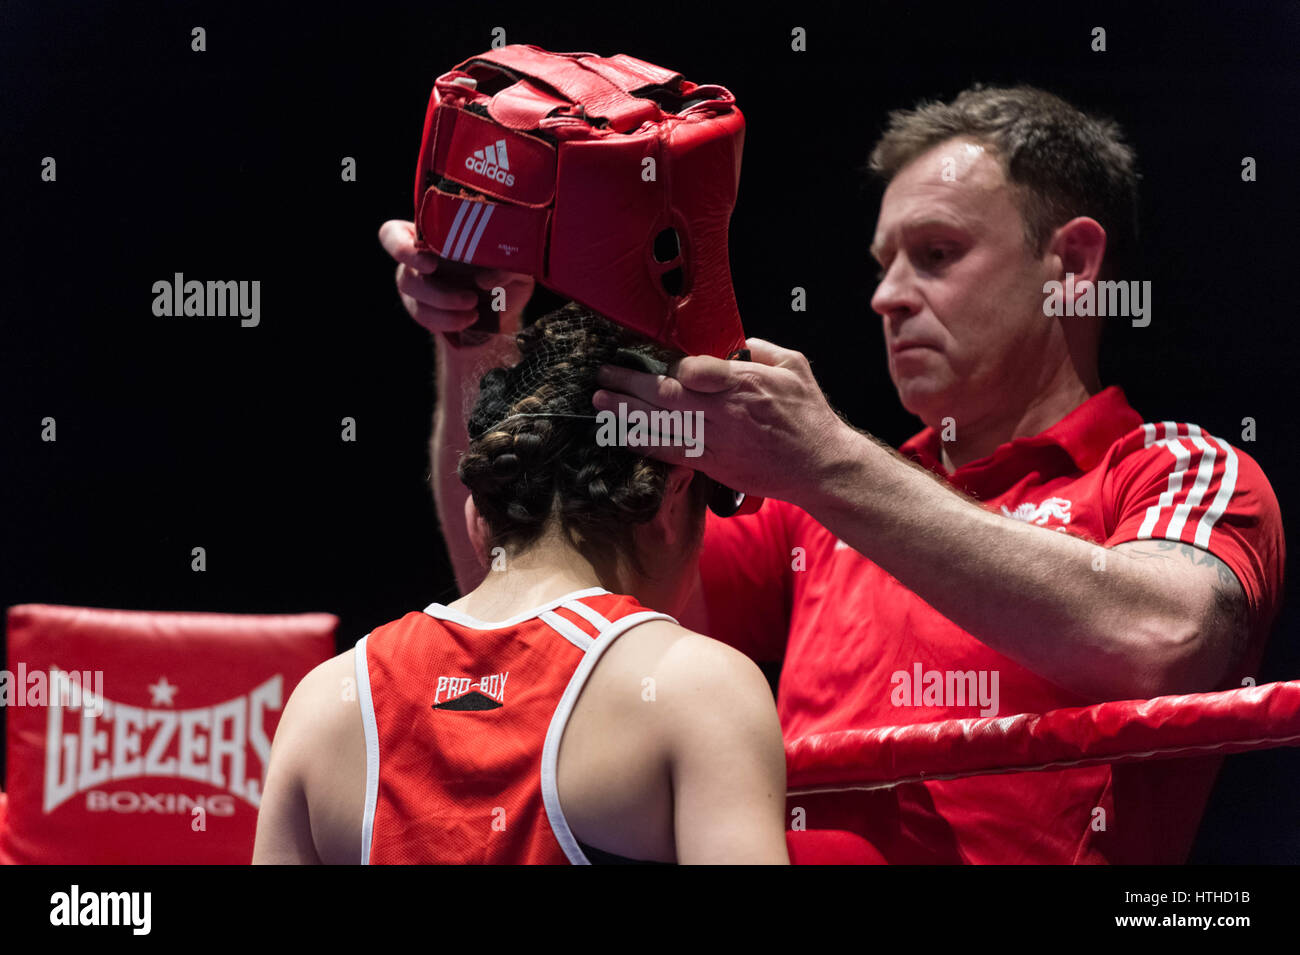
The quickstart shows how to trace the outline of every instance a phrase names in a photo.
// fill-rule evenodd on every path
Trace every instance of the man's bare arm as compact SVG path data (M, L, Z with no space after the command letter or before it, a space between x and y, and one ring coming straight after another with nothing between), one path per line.
M1212 653L1226 661L1225 671L1231 671L1238 666L1245 655L1251 631L1251 616L1244 589L1234 573L1224 562L1209 552L1179 541L1158 539L1121 543L1112 549L1123 553L1131 559L1164 561L1168 572L1180 578L1190 576L1189 567L1196 567L1201 591L1208 587L1213 595L1211 603L1205 610L1205 631L1216 645Z
M430 446L431 478L437 513L459 589L462 594L468 593L480 584L487 571L471 543L465 519L465 506L469 492L457 475L458 464L468 445L466 422L468 410L467 404L477 392L478 381L487 369L516 360L519 356L512 342L497 340L480 348L459 353L439 337L437 344L436 400Z
M647 446L646 455L695 467L733 488L794 503L974 637L1060 686L1093 699L1122 699L1215 688L1239 659L1248 631L1243 594L1226 567L1163 552L1144 541L1107 548L992 513L867 435L853 429L830 408L803 354L750 338L751 362L728 362L704 355L682 359L669 377L613 367L602 368L593 406L604 411L623 401L630 411L703 410L709 431L700 457L686 458L680 446Z
M807 510L837 536L876 563L944 615L989 646L1062 687L1091 698L1136 698L1213 689L1240 660L1250 631L1245 596L1233 573L1213 555L1174 541L1134 541L1107 548L1077 538L993 514L867 436L845 429L840 460L810 494Z
M389 220L380 229L379 238L386 252L398 263L395 279L401 302L414 320L433 334L438 353L436 379L437 394L431 443L431 481L440 524L460 591L465 594L480 583L486 570L470 542L464 514L468 493L456 474L459 461L467 446L466 419L483 373L492 367L515 361L519 357L512 341L535 284L531 277L502 271L479 270L475 280L484 289L502 288L505 308L499 317L502 334L475 348L453 348L445 342L444 333L462 331L477 320L477 294L436 280L438 257L415 249L415 224L401 220Z

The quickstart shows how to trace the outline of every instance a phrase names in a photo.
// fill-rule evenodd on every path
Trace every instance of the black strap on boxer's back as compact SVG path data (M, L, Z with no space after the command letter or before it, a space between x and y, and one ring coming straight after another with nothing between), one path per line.
M670 865L675 864L651 860L637 860L607 852L587 845L579 841L578 845L593 865Z

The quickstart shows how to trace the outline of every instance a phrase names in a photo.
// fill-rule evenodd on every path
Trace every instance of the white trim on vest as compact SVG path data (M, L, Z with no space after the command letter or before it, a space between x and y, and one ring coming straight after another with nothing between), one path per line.
M664 620L674 623L678 622L668 615L653 611L642 611L625 616L603 628L571 677L550 722L543 749L541 768L541 786L545 809L552 831L565 855L572 864L587 865L590 861L582 851L567 821L560 803L557 782L558 754L561 741L576 702L588 678L602 655L615 640L629 629L650 620Z
M473 629L490 630L503 629L532 619L542 612L551 610L569 601L584 597L608 594L608 591L600 587L592 587L563 595L538 607L502 621L484 621L437 603L432 603L422 612L436 618L450 621Z
M570 642L584 652L590 650L596 638L591 637L575 624L551 611L544 611L538 615L538 619L549 626Z
M562 607L583 618L601 631L611 625L611 621L588 605L578 600L572 600L564 603Z
M379 750L377 726L372 699L367 657L368 634L357 642L355 653L355 668L358 697L362 715L366 754L366 783L361 835L362 848L360 863L367 866L370 860L379 776Z

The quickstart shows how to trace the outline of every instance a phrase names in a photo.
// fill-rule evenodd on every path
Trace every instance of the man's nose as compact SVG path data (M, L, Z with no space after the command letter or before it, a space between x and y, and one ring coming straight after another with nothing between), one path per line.
M902 319L920 310L920 301L909 269L902 255L899 255L886 271L871 299L871 308L885 318Z

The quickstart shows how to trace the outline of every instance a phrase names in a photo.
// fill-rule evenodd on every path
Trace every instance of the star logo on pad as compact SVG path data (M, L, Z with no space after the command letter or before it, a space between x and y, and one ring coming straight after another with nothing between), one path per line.
M173 706L173 695L177 692L178 687L169 684L163 675L158 682L148 687L152 697L152 706Z

